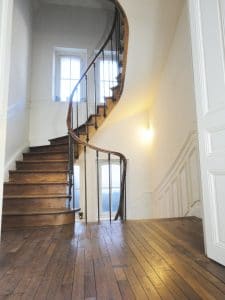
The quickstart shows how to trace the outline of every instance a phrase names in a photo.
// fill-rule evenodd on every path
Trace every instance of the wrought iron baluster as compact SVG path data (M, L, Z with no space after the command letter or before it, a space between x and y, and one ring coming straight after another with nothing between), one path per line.
M109 180L109 210L110 224L112 220L112 186L111 171L111 155L109 152L108 157L108 164Z
M68 194L69 192L69 197L68 208L70 208L71 204L72 189L72 185L71 182L72 184L71 173L71 137L69 133L68 136L68 158L69 162L68 163L69 179L69 189Z
M124 190L124 221L128 220L127 219L127 190L126 179L125 177Z
M77 125L77 134L79 137L79 128L78 130L79 126L79 109L78 96L77 98L76 107L76 111Z
M75 161L74 156L74 151L75 147L74 146L74 142L72 138L71 137L72 143L72 154L71 152L72 160L72 166L71 164L72 172L72 178L73 194L73 210L75 207L75 180L74 165Z
M97 202L98 208L97 206L98 214L98 223L100 223L100 186L99 171L99 151L96 151L96 155L97 169Z
M94 62L93 66L94 70L94 93L95 109L95 129L97 129L98 128L97 119L98 110L97 105L97 85L96 70L96 65Z
M106 117L106 107L105 94L106 96L105 91L105 57L104 50L102 51L103 67L102 69L103 73L102 71L103 77L103 92L104 94L103 93L104 108L104 117Z
M113 41L112 36L110 41L111 47L111 73L112 71L111 75L112 83L111 88L112 88L114 84L114 79L115 81L113 74L114 76L114 62L113 47ZM111 89L110 93L113 97L114 99L114 96L112 91Z
M84 147L84 176L85 192L85 222L87 225L87 212L88 214L87 205L87 150L85 145Z
M89 114L88 99L88 78L86 74L85 78L85 82L86 96L86 115L88 121Z

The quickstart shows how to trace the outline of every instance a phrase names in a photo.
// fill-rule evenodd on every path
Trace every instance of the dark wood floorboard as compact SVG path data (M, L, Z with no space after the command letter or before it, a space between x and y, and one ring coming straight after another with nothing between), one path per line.
M206 258L204 254L203 235L201 220L195 218L184 218L180 219L171 219L144 221L129 221L125 224L117 222L111 224L104 222L100 225L94 224L84 225L80 223L76 223L75 227L70 225L53 227L7 230L2 233L2 241L0 245L0 299L20 300L43 299L49 300L74 299L82 300L107 299L143 300L147 299L162 300L203 299L225 299L225 268Z

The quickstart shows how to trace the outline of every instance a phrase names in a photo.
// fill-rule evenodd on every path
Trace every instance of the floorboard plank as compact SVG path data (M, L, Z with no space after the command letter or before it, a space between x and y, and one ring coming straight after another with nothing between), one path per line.
M217 264L210 260L204 255L202 223L198 218L190 218L135 221L129 221L125 223L104 221L100 224L90 224L76 223L75 227L66 225L65 226L7 230L2 233L2 241L0 247L0 299L21 300L39 299L70 300L104 300L134 300L150 299L157 300L191 300L210 299L221 300L225 299L225 267Z

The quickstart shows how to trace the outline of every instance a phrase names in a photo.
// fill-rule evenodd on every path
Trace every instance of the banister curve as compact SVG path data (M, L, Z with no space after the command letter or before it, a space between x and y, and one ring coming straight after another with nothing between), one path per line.
M122 200L126 192L126 183L127 161L125 155L119 152L98 147L93 145L88 142L83 141L75 132L77 132L73 128L73 98L75 93L82 81L87 75L89 71L101 54L105 49L107 45L113 37L113 34L117 25L117 21L118 15L121 11L121 6L116 0L112 2L114 2L115 6L115 13L112 27L109 34L106 39L102 46L81 77L75 86L70 96L69 100L69 104L66 122L68 131L68 136L72 138L72 140L85 147L99 152L108 154L113 155L119 157L123 164L123 171L121 175L120 190L120 201L118 209L115 218L116 221L120 217L123 221L124 217L124 205ZM119 96L120 97L123 89L125 73L125 70L126 62L122 74L122 79L120 87ZM123 16L126 15L122 11Z

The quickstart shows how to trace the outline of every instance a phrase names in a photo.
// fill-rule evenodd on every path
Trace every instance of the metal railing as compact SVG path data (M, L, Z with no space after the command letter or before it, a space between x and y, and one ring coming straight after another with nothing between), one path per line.
M114 216L114 219L126 220L126 183L127 161L126 157L120 152L100 148L89 143L90 129L97 129L103 118L107 116L111 108L120 98L123 88L125 73L125 65L123 65L124 54L125 16L117 2L115 5L115 13L113 23L109 34L102 46L83 74L71 93L67 117L67 122L69 145L69 186L70 208L75 208L75 193L74 166L76 159L75 155L82 154L84 158L84 215L86 223L88 222L88 181L87 177L88 173L87 167L88 151L95 151L96 167L96 176L97 192L96 198L97 206L97 217L99 223L101 218L101 205L100 200L101 196L100 185L100 177L99 166L100 156L107 160L108 164L108 202L109 214L108 216L111 223L113 218L112 203L112 188L111 167L112 161L115 157L119 160L120 170L120 174L119 202L117 210ZM81 116L84 111L86 115L83 124ZM80 97L82 93L85 97Z

